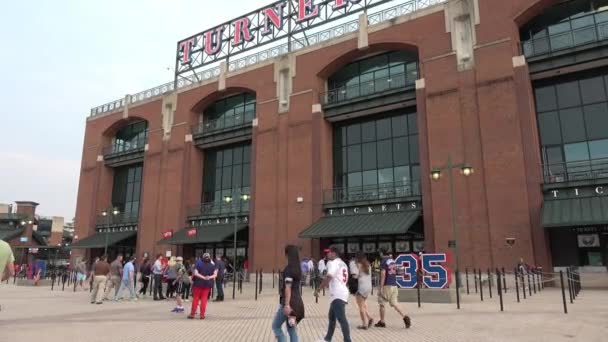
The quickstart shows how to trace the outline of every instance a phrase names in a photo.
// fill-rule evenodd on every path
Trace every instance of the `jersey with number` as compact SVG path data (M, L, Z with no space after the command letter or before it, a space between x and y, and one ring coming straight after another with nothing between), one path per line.
M331 280L329 284L329 289L331 301L338 299L348 303L349 291L347 286L348 278L348 267L339 257L327 263L327 274L331 276Z

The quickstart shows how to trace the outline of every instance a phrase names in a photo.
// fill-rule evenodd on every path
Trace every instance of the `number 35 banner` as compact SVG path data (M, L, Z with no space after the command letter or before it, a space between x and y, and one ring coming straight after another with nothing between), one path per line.
M402 274L397 274L397 283L400 288L411 289L418 287L419 275L422 277L422 284L428 288L435 289L440 289L447 288L451 283L451 273L448 268L444 264L448 262L448 256L444 253L436 254L424 254L420 255L414 254L401 254L395 260L396 266L404 270Z

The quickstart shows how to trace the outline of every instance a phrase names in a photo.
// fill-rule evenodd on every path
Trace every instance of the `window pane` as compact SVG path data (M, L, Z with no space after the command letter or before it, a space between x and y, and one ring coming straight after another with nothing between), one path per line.
M224 150L223 166L228 166L232 165L232 157L233 153L232 149L228 149Z
M393 117L392 120L392 136L394 137L407 135L408 131L407 124L407 117L404 115L398 115L400 116Z
M406 165L409 163L409 159L408 138L403 136L402 138L395 138L393 141L393 157L394 165Z
M580 105L581 101L580 100L578 82L575 81L556 85L557 95L559 108L563 108L575 106Z
M347 127L347 142L349 145L356 144L361 142L361 125L359 124L355 124Z
M546 165L545 170L546 176L559 175L564 173L564 166L563 161L562 146L553 147L547 148L545 152L546 154L546 159L544 162Z
M231 184L232 168L230 167L224 167L222 170L222 189L229 189L231 188Z
M361 145L354 145L348 147L348 152L347 156L348 164L348 168L347 168L349 172L358 171L362 170L361 169Z
M377 121L377 139L379 140L386 139L391 137L391 123L390 118L386 118Z
M595 103L606 100L603 77L597 77L588 79L584 79L580 81L581 91L583 104Z
M243 162L246 163L250 162L251 156L251 145L245 145L243 149Z
M361 172L357 172L355 173L349 173L348 176L348 185L346 185L350 188L355 187L360 187L362 184L362 176Z
M590 105L584 107L585 118L585 122L587 130L587 139L592 140L606 138L608 138L608 105L605 103L599 103L601 104Z
M411 135L413 136L409 136L409 144L410 164L417 164L419 161L418 140L418 135Z
M417 165L413 165L411 168L411 180L414 181L419 181L420 179L420 167Z
M363 172L363 185L365 186L372 185L376 185L378 180L377 170L370 170L372 171L367 171Z
M242 165L237 165L233 167L232 174L232 187L235 188L240 188L242 185Z
M601 140L591 141L589 143L590 155L591 159L604 159L608 158L608 139L603 139L605 140Z
M543 112L557 109L557 100L555 92L555 86L547 86L549 87L539 88L535 89L536 106L538 112Z
M410 178L409 171L409 167L395 167L394 170L394 181L397 183L405 183L409 182Z
M543 145L561 144L561 131L560 127L559 118L557 112L546 112L538 115L538 122L540 133L542 146Z
M221 167L223 162L223 151L218 151L216 152L208 152L211 153L215 153L216 155L216 167Z
M366 143L362 145L362 155L363 153L362 160L362 166L363 170L368 170L375 169L377 168L376 157L376 144L377 143L374 142L370 143Z
M393 166L392 141L390 140L384 140L377 143L377 154L378 168L385 168Z
M362 124L362 141L365 142L374 141L376 138L376 134L375 121L370 121L372 122L367 122Z
M243 184L242 182L243 187L247 187L250 186L250 176L251 168L249 163L245 164L243 164L242 173L243 171Z
M378 170L378 183L381 184L388 183L392 183L393 181L393 168L388 168L384 169Z
M222 187L222 175L221 168L217 168L219 169L215 169L216 174L215 175L215 190L220 190Z
M415 113L413 114L411 114L407 115L408 121L409 134L414 134L418 133L417 118L417 114Z
M560 110L560 118L562 130L562 134L564 143L582 141L586 140L585 129L581 108L571 108L573 109Z
M233 151L233 163L234 165L238 164L242 164L243 162L242 157L243 159L243 147L239 146L240 147L235 147Z
M589 154L588 149L587 142L581 142L583 143L568 144L564 146L565 158L567 162L582 161L589 160Z

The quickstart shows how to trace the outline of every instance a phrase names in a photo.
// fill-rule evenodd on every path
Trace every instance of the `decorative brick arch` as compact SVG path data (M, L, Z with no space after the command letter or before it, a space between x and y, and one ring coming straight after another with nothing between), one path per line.
M216 101L222 98L234 95L245 93L251 93L257 95L256 91L250 88L242 86L233 86L221 91L216 91L211 93L204 97L198 102L190 109L190 122L194 123L198 122L200 113L206 109L210 105Z

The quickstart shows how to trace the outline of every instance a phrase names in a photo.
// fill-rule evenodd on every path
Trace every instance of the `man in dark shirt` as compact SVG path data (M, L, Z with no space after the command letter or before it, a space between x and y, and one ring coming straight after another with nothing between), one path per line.
M380 249L381 262L380 287L378 291L378 301L380 312L380 321L374 327L386 328L385 319L385 307L388 303L401 317L407 329L411 327L411 321L410 317L404 314L398 304L398 290L396 278L397 274L396 270L397 266L394 259L388 253L385 249Z
M110 266L107 262L107 257L104 255L94 264L92 272L93 274L93 286L91 296L91 303L102 304L102 300L104 293L104 289L107 281L107 277L110 272Z
M215 268L217 269L217 278L215 279L215 283L217 291L217 295L215 301L223 301L224 299L224 276L226 267L224 262L221 257L222 256L216 256Z

